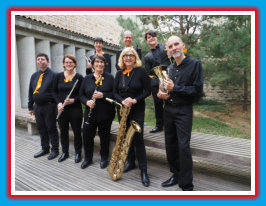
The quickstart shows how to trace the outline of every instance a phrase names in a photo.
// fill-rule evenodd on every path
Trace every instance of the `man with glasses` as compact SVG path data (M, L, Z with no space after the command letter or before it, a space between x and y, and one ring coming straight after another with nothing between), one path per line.
M150 74L151 70L155 67L160 65L166 67L171 64L167 54L167 51L164 44L158 44L156 34L157 33L152 30L150 30L145 33L145 37L146 41L150 48L151 49L148 54L144 57L145 61L145 68L147 73ZM152 94L154 102L155 110L156 125L150 132L150 133L154 133L159 132L163 130L163 101L157 97L157 95L159 88L159 80L157 79L151 79Z
M125 45L125 48L130 47L132 47L133 37L133 35L131 31L128 30L124 32L123 41ZM118 61L121 53L123 49L120 49L120 50L116 52L116 69L119 70L120 70L120 67L118 65ZM141 61L142 56L141 49L138 48L138 46L135 48L134 48L136 51Z

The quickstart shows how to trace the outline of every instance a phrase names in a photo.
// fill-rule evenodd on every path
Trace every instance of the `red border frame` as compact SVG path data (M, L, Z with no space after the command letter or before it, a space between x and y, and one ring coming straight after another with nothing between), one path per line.
M256 199L259 195L259 112L259 54L259 12L257 8L253 7L200 7L196 8L182 7L177 8L163 7L118 7L96 7L84 8L76 7L72 8L68 7L45 7L39 8L31 7L25 8L16 7L14 8L10 7L7 13L8 25L7 33L8 41L7 47L8 55L7 59L8 64L7 73L7 109L8 113L7 118L7 133L8 137L7 146L8 150L7 151L7 172L8 176L7 187L7 194L9 198L20 199L39 199L43 198L56 199L190 199L216 199L220 198L237 199ZM11 192L11 25L11 11L255 11L255 98L256 102L255 109L255 195L185 195L115 195L12 195Z

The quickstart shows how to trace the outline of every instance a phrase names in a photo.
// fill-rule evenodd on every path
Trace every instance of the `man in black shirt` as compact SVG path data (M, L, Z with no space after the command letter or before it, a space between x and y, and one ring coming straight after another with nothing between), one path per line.
M125 45L125 48L130 47L132 47L133 37L133 35L131 31L128 30L124 32L123 41ZM117 71L121 69L118 65L119 58L121 53L123 49L120 49L120 50L116 52L116 66L115 64ZM138 46L135 48L134 48L138 54L138 55L141 61L142 56L141 49L138 48Z
M158 44L156 34L154 31L150 30L145 33L145 39L151 50L149 52L144 58L145 58L145 68L147 73L150 74L151 70L155 67L160 65L166 67L171 64L167 54L167 51L164 44ZM155 110L156 126L149 132L154 133L164 130L163 129L163 101L157 97L157 95L159 88L159 80L157 79L151 79L152 94L154 102Z
M40 70L36 72L31 76L29 88L28 101L28 108L30 115L35 115L37 127L39 131L41 140L41 147L42 147L41 151L35 154L34 157L37 158L49 153L50 149L49 141L50 139L52 147L50 155L48 156L48 160L54 159L58 156L59 152L59 142L58 133L56 125L56 105L52 95L53 81L56 73L48 67L49 63L49 57L45 54L42 53L37 55L37 64Z
M179 37L175 36L171 36L168 40L167 44L169 55L174 58L175 62L168 67L169 73L169 79L164 81L164 89L168 91L167 93L161 91L161 87L157 95L159 98L165 100L164 114L165 136L166 153L171 172L173 173L172 177L166 181L162 183L163 188L177 184L184 191L192 191L194 187L192 182L193 180L192 169L193 163L190 148L190 143L192 127L193 109L193 103L200 99L203 93L203 75L201 63L199 60L190 58L189 56L185 56L183 52L185 45Z

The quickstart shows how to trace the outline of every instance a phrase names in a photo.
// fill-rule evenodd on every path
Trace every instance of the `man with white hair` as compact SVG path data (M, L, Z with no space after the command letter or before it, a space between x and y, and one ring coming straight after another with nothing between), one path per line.
M130 31L128 30L124 32L123 41L125 45L125 48L130 47L132 47L133 37L133 33ZM123 49L122 49L116 52L116 65L115 65L117 70L120 70L120 67L118 65L118 61L121 53ZM141 49L138 48L138 46L135 48L134 48L138 54L138 55L141 61L142 56Z
M167 42L168 54L176 60L168 68L169 74L169 78L164 81L164 89L168 92L163 92L161 87L157 95L159 98L165 100L164 112L165 138L166 153L171 172L173 173L172 177L161 184L166 187L178 184L183 191L192 191L194 187L193 184L192 165L193 167L192 157L190 149L190 142L192 129L193 107L193 103L199 100L203 93L203 75L201 63L199 60L191 58L185 55L183 51L185 45L179 36L171 36Z

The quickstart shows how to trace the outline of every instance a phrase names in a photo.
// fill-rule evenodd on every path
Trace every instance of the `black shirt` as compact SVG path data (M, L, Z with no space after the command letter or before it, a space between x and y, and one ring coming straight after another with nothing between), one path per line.
M156 48L155 49L151 49L145 56L144 58L145 62L145 69L148 75L151 74L151 70L155 67L160 65L166 67L170 65L170 61L167 55L167 51L164 44L157 44ZM157 86L159 82L158 79L152 79L151 82L152 86Z
M106 60L106 63L104 71L110 73L111 73L111 59L109 54L108 53L104 53L103 57L104 56ZM87 68L86 69L86 75L88 75L92 73L92 70ZM94 55L91 55L90 57L91 61Z
M174 87L172 92L170 92L170 99L166 102L178 105L184 105L191 104L195 102L200 99L203 95L203 74L201 62L199 60L191 58L189 56L185 56L187 57L182 61L180 65L177 66L175 62L168 67L169 69L169 77L174 83Z
M113 94L112 90L114 82L114 77L110 74L106 72L104 72L102 76L104 78L100 87L99 85L98 91L103 93L103 98L104 99L98 99L96 101L96 105L93 109L92 118L96 118L98 122L99 121L113 118L115 114L115 109L114 105L106 101L104 98L108 97L112 99L113 98ZM95 90L96 86L95 82L96 80L93 74L90 74L85 77L84 78L81 85L79 93L81 102L85 105L87 110L91 109L86 105L87 101L92 99L92 96Z
M130 73L129 78L128 76L123 74L123 70L119 70L116 74L114 85L114 91L113 89L115 99L119 101L121 103L125 98L130 97L137 100L137 104L141 102L144 102L144 99L149 96L151 92L150 79L147 74L144 68L142 67L137 67L139 68L134 68Z
M52 93L53 87L53 83L56 73L49 68L48 68L43 72L39 70L33 74L32 75L30 80L28 98L28 108L29 110L33 110L33 105L34 103L38 105L44 105L48 103L49 102L54 102L53 95L53 91ZM44 73L42 81L41 86L38 91L38 93L33 94L37 85L39 78L42 73Z
M72 81L66 82L63 80L65 79L64 72L62 72L57 74L54 80L53 89L53 94L55 101L57 104L61 102L62 103L64 103L64 101L69 94L75 83L78 79L78 81L70 97L68 98L73 98L75 102L73 103L76 104L80 104L79 95L79 89L81 85L83 78L79 73L76 73L74 77L73 76ZM68 104L67 106L69 106Z

